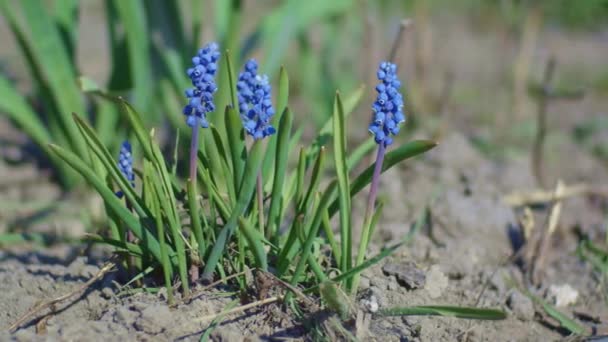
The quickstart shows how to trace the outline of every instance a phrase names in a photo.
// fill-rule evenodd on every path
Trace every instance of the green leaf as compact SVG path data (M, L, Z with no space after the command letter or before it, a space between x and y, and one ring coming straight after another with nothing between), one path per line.
M562 327L577 335L586 336L590 335L590 332L583 326L567 316L545 301L539 297L526 290L522 292L538 305L542 306L546 313L558 321Z
M325 158L324 148L323 147L317 157L312 173L308 189L305 196L300 195L297 205L296 212L296 218L292 224L287 240L283 247L283 251L279 257L278 273L281 274L286 270L300 245L300 241L295 238L301 233L303 221L304 219L309 217L309 208L318 188L322 174ZM304 165L304 153L301 153L300 165ZM303 177L304 168L300 167L301 176ZM311 228L309 224L305 228L307 232ZM316 208L311 212L316 213L317 208Z
M412 307L398 307L378 310L377 316L405 316L414 315L454 317L458 318L484 320L501 320L506 318L507 316L504 311L496 309L490 309L466 307L448 306L416 306Z
M25 41L33 59L38 66L41 74L57 106L58 112L56 113L69 139L71 146L79 155L84 157L86 152L82 138L70 117L70 112L85 113L84 103L76 83L76 75L70 58L65 49L57 28L50 15L48 15L42 2L35 0L25 0L20 2L23 10L23 16L28 24L29 34ZM10 20L13 16L12 10L5 2L1 2L3 10ZM18 29L25 32L23 28ZM15 22L16 27L20 26Z
M239 225L240 229L245 237L254 256L255 262L257 267L263 270L267 270L267 262L266 253L263 246L262 242L264 238L259 231L255 229L243 218L239 218Z
M260 41L264 42L262 49L266 54L262 70L266 70L270 76L274 73L276 66L281 65L281 60L286 52L289 45L297 34L308 27L317 20L344 12L350 8L354 2L351 0L335 0L331 1L319 0L310 0L306 1L294 0L283 1L282 5L265 17L260 29L261 35Z
M230 168L231 163L228 160L229 157L234 157L232 153L227 153L224 141L216 127L214 125L210 125L210 127L215 145L214 148L218 151L217 155L211 156L212 162L212 167L220 163L222 170L221 176L216 176L215 179L219 180L220 184L224 184L226 185L229 198L233 203L236 199L236 189L238 189L238 183L240 182L240 178L237 180L235 172ZM233 181L231 182L226 178L233 174ZM245 147L243 143L243 153L246 155ZM244 166L245 160L243 160L243 168ZM242 178L242 170L240 174ZM233 149L232 145L229 146Z
M437 143L432 141L420 140L409 142L404 144L398 148L386 154L383 164L382 172L384 172L396 164L404 160L421 154L437 146ZM371 181L375 164L372 164L350 183L350 196L353 197L369 184ZM329 208L329 214L331 218L339 208L339 202L336 198Z
M335 98L334 106L333 121L334 157L338 182L338 194L340 223L341 245L341 260L339 265L343 273L352 267L352 244L351 207L351 198L349 194L350 184L346 159L346 147L347 141L345 129L345 116L344 109L338 92Z
M5 113L38 145L43 149L47 148L47 143L52 140L48 132L40 119L25 100L3 75L0 74L0 98L3 98L0 102L0 111Z
M169 226L177 254L178 264L178 269L185 295L189 295L189 280L187 274L187 270L186 253L184 244L181 223L179 215L177 202L173 190L173 185L161 151L158 145L150 139L151 143L150 145L153 155L152 163L159 177L153 180L152 184L157 187L158 197L161 209L164 211L168 219Z
M149 211L145 211L145 206L141 198L132 187L130 183L119 169L117 164L109 152L101 142L91 127L81 118L74 114L73 117L84 138L85 141L90 151L97 155L98 159L102 164L111 177L119 186L137 213L143 217L149 216Z
M125 115L127 120L134 132L143 150L145 157L150 160L154 160L154 156L151 147L152 143L149 135L145 128L141 117L138 113L128 102L121 98L117 98L121 106L123 115Z
M304 246L300 249L301 253L297 265L290 283L292 286L296 285L303 273L308 260L307 259L311 252L311 248L314 241L318 234L323 214L327 208L331 199L336 183L337 182L332 182L323 194L313 219L308 226L309 228L304 230L308 232L308 234Z
M90 234L86 236L85 240L93 243L97 243L104 244L115 247L119 251L125 252L133 256L142 257L144 253L143 249L139 245L132 243L127 243L127 242L114 239L95 234Z
M293 119L291 112L287 107L284 112L281 118L278 130L275 157L275 166L271 197L270 207L268 217L266 237L272 241L274 241L275 234L277 233L281 222L280 208L283 195L283 190L286 173L286 169L289 156L288 142L290 137ZM270 145L268 151L272 151Z
M333 116L330 116L321 129L319 133L310 146L306 150L308 160L315 158L318 152L320 147L328 143L331 138L332 140L333 128ZM361 85L355 92L346 98L343 102L343 109L345 121L354 110L362 98L363 94L365 88Z
M238 199L229 219L218 235L214 246L210 254L202 276L204 280L210 280L215 269L224 251L229 239L233 233L238 222L238 218L243 214L250 202L256 185L257 173L259 172L264 153L263 145L259 139L254 143L245 167L245 170L238 194Z
M55 154L65 161L87 180L95 189L100 195L111 210L122 220L123 220L138 238L142 239L141 244L161 263L160 247L158 240L150 233L151 228L143 224L148 221L136 217L124 207L123 203L116 197L115 193L106 186L103 181L98 178L92 169L88 167L85 163L74 154L61 148L61 147L52 144L48 146Z
M234 189L238 189L242 179L245 165L247 158L247 153L245 145L245 134L239 114L231 107L226 107L225 119L226 121L226 127L228 138L228 145L230 148L230 155L232 160L233 178Z
M161 256L161 262L167 293L168 301L171 305L173 301L173 287L171 282L173 275L173 267L169 260L168 251L169 247L166 241L164 223L163 223L161 207L159 199L160 194L157 192L153 183L155 180L150 177L154 171L150 161L144 161L144 188L151 190L152 204L152 210L158 232L159 241Z
M150 37L147 26L144 6L141 0L132 0L128 1L114 0L113 4L119 17L125 32L128 54L128 60L129 68L133 82L133 102L138 109L148 111L152 102L152 68L150 64L151 59L149 49Z
M348 296L343 290L339 288L337 284L331 281L325 281L320 284L319 288L321 297L330 309L334 311L339 315L342 320L346 320L350 314L352 305Z
M60 33L71 61L73 62L75 57L75 44L78 40L78 10L79 0L64 0L62 1L56 1L54 5L54 15Z
M279 83L277 101L276 112L278 115L273 116L272 123L273 127L278 128L278 134L268 137L268 151L274 151L278 142L280 139L281 127L282 117L287 109L289 92L289 81L287 73L284 67L281 67L279 77ZM273 179L276 174L271 174L272 166L273 162L275 162L276 155L272 153L268 153L264 159L262 173L267 180ZM291 128L290 126L289 135L291 132ZM288 144L287 140L286 144Z
M197 242L198 246L198 254L201 259L205 254L206 246L202 228L199 210L199 204L197 198L196 182L190 179L187 182L187 190L188 204L190 217L191 227Z

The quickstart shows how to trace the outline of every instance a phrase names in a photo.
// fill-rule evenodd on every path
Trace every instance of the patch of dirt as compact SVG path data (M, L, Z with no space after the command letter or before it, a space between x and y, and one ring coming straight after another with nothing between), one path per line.
M425 227L417 234L411 246L403 248L390 258L364 272L361 283L363 297L371 295L377 308L420 305L451 305L502 308L510 314L503 321L477 321L438 317L375 317L370 321L365 340L388 341L417 340L507 341L554 340L564 337L552 321L543 316L527 297L513 287L513 283L522 282L523 276L518 266L504 261L513 251L508 230L518 223L515 211L501 201L506 189L500 179L511 171L503 164L485 160L462 135L452 134L443 141L440 148L387 174L383 179L381 192L390 197L376 236L384 238L385 242L376 240L372 248L372 254L388 241L398 240L407 232L431 198L432 231ZM221 312L234 298L221 295L227 290L222 288L207 291L191 302L172 308L167 305L164 293L143 293L117 297L116 274L109 274L74 303L57 305L58 313L37 320L11 335L4 333L0 339L28 340L168 340L197 341L210 322L203 317ZM108 253L94 250L86 257L72 247L57 247L43 252L4 251L0 256L0 326L6 327L34 305L74 290L96 274ZM608 312L600 294L591 268L573 255L577 241L571 239L556 239L539 294L544 294L550 286L568 284L580 294L575 305L560 309L569 314L579 310L593 317L606 317ZM277 303L230 317L211 334L213 341L238 341L287 337L305 339L309 331ZM397 278L404 268L413 270L420 286L406 287ZM578 211L576 217L582 217L580 210L591 213L594 209L572 200ZM562 234L567 235L573 221L564 220ZM593 219L602 215L591 215L591 221L580 223L593 226ZM532 180L522 176L522 185ZM571 203L567 200L564 204L565 213ZM518 172L525 173L525 169L514 166Z

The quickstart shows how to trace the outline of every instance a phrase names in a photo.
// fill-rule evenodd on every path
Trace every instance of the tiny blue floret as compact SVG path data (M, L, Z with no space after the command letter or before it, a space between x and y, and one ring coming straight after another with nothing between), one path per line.
M271 88L267 75L257 75L258 65L254 59L250 59L245 65L244 71L240 73L237 86L240 115L245 131L256 140L261 139L277 132L270 122L274 113L274 109L271 100Z
M118 167L120 171L130 183L132 187L135 187L135 176L133 170L133 164L132 149L130 144L128 141L124 141L121 147L119 154ZM115 194L119 197L122 197L123 194L122 191L119 191Z
M213 102L213 96L217 89L215 81L215 75L218 68L218 62L220 55L219 48L217 43L210 43L199 50L196 56L192 58L193 66L186 71L194 87L186 90L185 93L190 102L182 109L189 127L195 127L197 121L201 127L206 128L209 126L206 116L206 114L215 110L215 106Z
M400 129L400 124L405 121L405 116L402 111L404 103L401 93L399 91L401 84L397 77L397 69L396 65L390 62L382 62L379 67L377 74L378 78L381 82L375 87L378 94L376 101L372 104L373 116L372 121L369 126L369 132L373 134L377 144L383 144L385 147L391 145L393 141L392 136L397 135Z

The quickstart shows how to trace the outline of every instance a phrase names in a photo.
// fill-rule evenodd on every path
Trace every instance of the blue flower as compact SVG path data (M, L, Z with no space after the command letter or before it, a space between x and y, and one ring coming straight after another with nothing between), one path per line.
M193 66L187 70L187 74L191 80L194 87L186 90L185 93L190 102L182 109L189 127L195 127L197 120L201 127L206 128L209 126L206 116L206 114L215 110L215 106L213 102L213 96L217 89L215 81L215 75L218 68L218 60L220 56L218 45L215 43L209 43L203 48L199 50L197 55L192 58Z
M245 70L240 73L237 85L240 116L244 127L245 131L256 140L261 139L276 132L275 128L269 123L275 112L271 100L271 88L267 75L257 75L258 65L254 59L250 59L245 65Z
M135 176L133 170L133 166L132 149L130 144L128 141L124 141L121 147L119 154L118 167L120 171L130 183L132 187L135 187ZM120 199L123 195L123 191L119 191L116 194Z
M395 64L388 62L382 62L377 72L377 77L381 82L375 87L378 94L376 101L372 104L373 116L372 121L369 126L369 132L373 134L377 144L384 144L385 147L391 145L393 141L392 136L397 135L400 129L400 124L405 121L405 116L402 111L404 103L402 96L399 91L401 84L397 77L397 68Z

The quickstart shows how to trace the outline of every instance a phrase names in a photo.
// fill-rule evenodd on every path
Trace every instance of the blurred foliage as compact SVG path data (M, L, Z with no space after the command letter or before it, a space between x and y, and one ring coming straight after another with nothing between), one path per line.
M418 2L424 2L433 9L461 10L476 18L481 22L489 23L498 21L508 23L514 28L521 27L528 12L535 8L541 10L545 17L548 24L561 26L573 29L596 29L608 23L608 0L581 0L577 1L569 0L463 0L459 1L441 0L417 0L410 2L404 2L409 5L413 5Z

